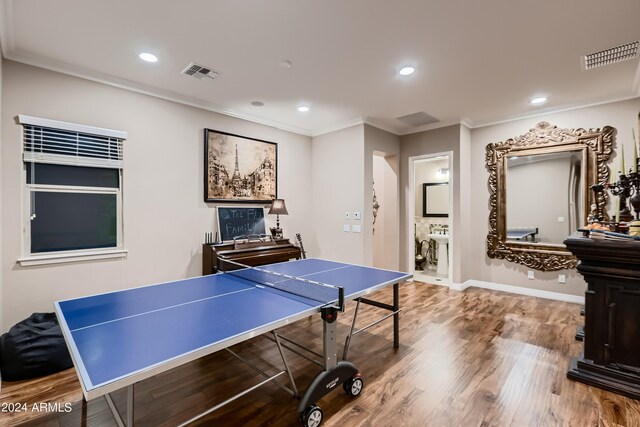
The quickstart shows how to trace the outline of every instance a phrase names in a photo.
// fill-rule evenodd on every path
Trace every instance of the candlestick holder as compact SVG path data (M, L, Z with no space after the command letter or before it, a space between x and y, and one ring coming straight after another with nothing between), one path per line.
M604 210L605 197L603 195L605 188L605 184L595 184L590 187L594 194L593 197L594 204L593 202L590 207L590 212L587 218L587 223L591 224L595 222L601 223L608 219ZM603 208L599 208L600 205Z
M640 219L640 175L637 171L637 166L635 172L631 168L626 175L618 171L618 181L604 185L614 196L618 196L618 209L620 222L627 222L631 221L635 218L636 220ZM629 207L629 202L633 208L635 215L633 215Z

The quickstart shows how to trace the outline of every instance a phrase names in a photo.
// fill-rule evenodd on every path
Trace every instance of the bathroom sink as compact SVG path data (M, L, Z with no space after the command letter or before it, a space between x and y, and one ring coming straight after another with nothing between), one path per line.
M427 236L437 242L438 257L437 266L437 274L447 276L449 267L448 256L448 251L447 244L449 239L449 235L445 234L428 234Z
M449 237L449 235L445 234L428 234L427 237L434 240L439 243L448 243Z

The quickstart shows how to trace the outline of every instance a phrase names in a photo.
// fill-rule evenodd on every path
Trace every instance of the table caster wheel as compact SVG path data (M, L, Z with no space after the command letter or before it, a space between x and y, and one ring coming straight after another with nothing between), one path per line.
M350 396L354 397L358 396L361 392L364 384L360 374L358 374L343 383L343 387L346 393Z
M314 404L308 407L303 413L301 417L302 424L306 427L317 427L321 424L323 417L322 409L318 406Z

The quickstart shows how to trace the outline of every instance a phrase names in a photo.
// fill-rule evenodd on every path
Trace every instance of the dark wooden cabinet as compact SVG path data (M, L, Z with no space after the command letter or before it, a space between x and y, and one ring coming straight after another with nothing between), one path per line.
M294 245L287 239L274 239L273 244L262 246L254 246L244 249L236 249L233 242L209 244L203 244L202 249L203 253L202 258L203 264L202 269L203 275L216 273L219 269L221 260L228 259L238 262L245 265L254 266L263 265L276 262L287 261L291 259L299 259L301 256L301 251L299 247Z
M572 379L627 396L636 399L640 399L640 242L632 241L600 240L583 237L571 237L564 242L567 247L580 261L577 268L587 281L587 290L585 294L585 315L583 353L578 357L573 359L567 376Z

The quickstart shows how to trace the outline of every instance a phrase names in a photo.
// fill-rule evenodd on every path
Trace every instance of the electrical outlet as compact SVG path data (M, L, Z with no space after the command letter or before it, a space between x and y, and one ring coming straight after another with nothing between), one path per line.
M356 220L360 220L361 218L361 213L359 212L354 212L354 219Z
M566 282L566 276L563 274L559 274L558 277L558 283L563 284L567 283Z
M534 272L532 271L528 271L527 274L527 278L531 280L535 279L534 274Z
M349 220L350 218L350 214L349 212L345 212L345 220Z

